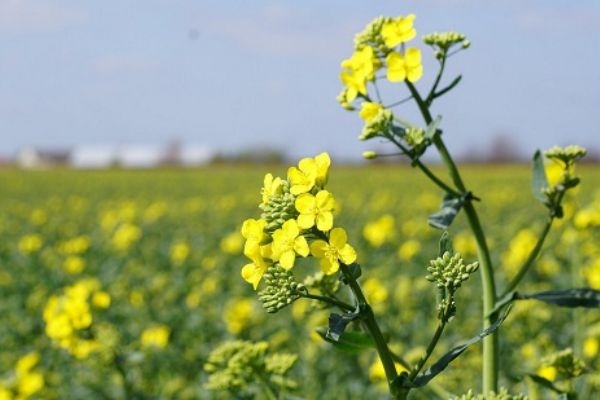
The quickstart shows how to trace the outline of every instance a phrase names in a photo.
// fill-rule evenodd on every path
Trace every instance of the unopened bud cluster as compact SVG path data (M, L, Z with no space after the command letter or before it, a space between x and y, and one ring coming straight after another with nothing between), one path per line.
M544 152L545 157L552 160L557 160L563 162L566 167L571 165L585 156L587 153L586 149L580 146L574 145L570 145L563 148L556 146Z
M381 34L381 30L384 24L390 22L393 18L380 16L371 21L363 30L355 35L354 40L354 44L355 50L360 50L367 46L371 47L377 51L385 51L387 47L385 45Z
M540 364L547 367L554 367L556 371L557 380L566 380L578 377L585 372L585 363L579 358L574 355L573 349L568 348L545 357Z
M294 381L284 376L293 365L297 358L294 354L280 353L268 354L269 346L267 342L231 341L222 344L212 352L204 366L204 370L210 374L209 378L205 385L207 389L212 390L236 392L242 397L248 394L248 388L258 380L269 379L269 386L285 389L293 388L297 385Z
M456 253L453 255L446 251L442 256L430 261L430 265L427 269L429 273L426 277L426 279L436 284L437 287L446 289L451 295L461 286L462 282L466 281L472 273L478 269L478 263L476 262L466 265L465 265L460 253Z
M466 35L452 31L447 32L436 32L429 34L425 35L423 38L424 43L431 46L438 47L442 51L446 51L453 46L457 44L461 44L461 48L465 49L470 46L470 41L466 40Z
M296 197L290 193L290 184L286 181L281 181L281 192L271 196L268 203L259 207L263 210L263 212L260 217L267 222L266 224L265 231L271 233L280 228L284 222L294 217L297 213L295 207L295 201Z
M393 125L393 115L391 111L385 108L381 108L375 117L366 122L361 133L359 137L360 140L367 140L377 136L386 136L391 129Z
M270 313L275 313L295 301L300 297L298 292L304 289L304 285L296 281L291 271L283 269L277 262L267 268L266 272L263 276L265 283L265 288L258 293L258 297L266 311Z
M322 272L318 272L314 274L305 278L304 283L305 287L313 291L317 291L324 295L333 296L339 291L341 287L341 283L337 276L333 275L327 275Z

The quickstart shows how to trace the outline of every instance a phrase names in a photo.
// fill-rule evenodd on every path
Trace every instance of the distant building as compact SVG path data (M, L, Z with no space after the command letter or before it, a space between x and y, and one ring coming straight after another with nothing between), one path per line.
M32 169L47 168L57 166L67 166L70 162L70 150L56 150L40 149L33 147L26 147L17 152L15 159L16 164L21 168Z
M117 163L117 153L115 147L105 146L91 146L80 146L73 149L71 159L71 166L78 168L90 168L94 169L101 168L107 168Z

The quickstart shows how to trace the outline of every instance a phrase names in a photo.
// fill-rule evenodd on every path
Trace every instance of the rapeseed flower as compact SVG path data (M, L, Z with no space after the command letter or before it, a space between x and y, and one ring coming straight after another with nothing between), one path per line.
M386 64L388 68L387 75L388 80L392 82L400 82L407 80L413 83L417 81L422 77L423 69L421 61L421 51L417 48L408 48L404 55L397 52L391 52L386 58Z
M404 43L412 39L416 36L416 31L413 26L415 15L410 13L408 16L400 16L384 23L381 28L381 35L387 48L392 48L402 43Z
M278 177L274 178L272 174L269 173L264 176L263 188L261 189L262 201L261 205L267 205L271 197L276 195L281 194L281 190L282 180Z
M339 265L340 261L345 264L352 264L356 259L356 253L353 247L348 244L346 231L341 227L331 229L329 236L329 241L317 240L311 243L310 250L313 256L319 259L320 265L324 273L327 275L333 274L339 270Z
M342 61L341 66L344 70L340 73L340 79L347 89L346 96L346 102L352 102L359 94L366 95L367 93L366 84L368 80L373 80L375 72L379 67L380 63L372 47L367 46L355 51L351 57Z
M273 233L273 240L272 249L274 261L278 261L283 269L290 270L294 265L296 254L305 257L309 254L309 247L305 237L300 234L300 230L296 221L294 220L289 220L284 223L282 227Z
M325 152L318 155L314 158L304 158L299 161L298 167L290 167L288 170L288 178L291 184L290 191L293 195L297 195L308 192L316 185L321 187L327 183L327 174L331 161L329 155Z
M150 327L143 330L140 337L141 347L148 348L152 347L156 348L163 349L168 345L170 333L171 332L169 327L162 324Z
M371 102L366 101L361 104L361 109L359 115L363 120L367 122L375 118L383 108L382 104Z
M43 246L43 241L42 237L38 234L31 234L21 237L18 243L18 247L19 251L23 254L30 254L38 252Z
M258 220L251 218L244 221L242 225L241 231L242 235L246 240L244 248L244 255L251 257L255 254L261 243L264 243L268 238L264 230L266 226L266 221L262 219Z
M333 212L335 205L335 200L331 193L326 190L321 190L315 195L308 193L301 194L296 200L295 205L297 210L300 214L297 220L299 227L303 229L309 229L316 225L318 230L325 232L330 230L333 225Z

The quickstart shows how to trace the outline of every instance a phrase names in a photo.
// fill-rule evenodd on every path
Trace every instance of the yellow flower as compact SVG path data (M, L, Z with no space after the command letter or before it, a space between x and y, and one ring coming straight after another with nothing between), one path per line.
M321 231L329 231L333 225L333 211L335 204L335 200L331 193L326 190L321 190L314 196L309 193L304 193L298 196L295 202L295 207L300 214L297 220L299 228L308 229L312 227L316 224L317 228Z
M363 229L363 235L368 242L375 247L380 247L386 242L391 240L395 231L395 221L393 216L389 214L386 214L377 219L366 224Z
M389 293L387 289L379 279L375 278L368 278L362 285L365 295L369 301L370 304L374 306L385 303L389 295Z
M15 367L15 371L18 376L22 376L28 374L34 366L38 364L40 357L38 352L33 351L20 358L17 362Z
M34 253L40 250L43 244L43 241L41 236L37 234L33 234L29 235L24 235L19 241L18 245L19 251L23 254L29 254Z
M1 382L0 384L0 400L12 400L13 398L11 391L6 388L2 386Z
M244 248L244 255L251 257L255 254L261 243L264 242L267 237L264 231L266 225L266 221L261 219L257 220L251 218L244 221L242 225L241 231L242 235L246 240Z
M260 249L256 252L252 258L251 256L252 263L246 264L242 269L241 274L243 279L249 283L253 285L254 290L256 290L260 281L262 277L266 271L270 263L264 259ZM266 246L262 246L265 248L271 247L271 245Z
M300 231L297 222L292 219L285 222L282 227L273 233L273 240L272 249L274 261L278 261L282 267L287 270L291 269L294 265L296 254L306 257L309 253L309 247L305 237L300 235Z
M67 273L72 274L79 274L84 270L85 266L85 261L82 257L78 256L68 256L63 263L63 268Z
M388 67L387 74L388 80L392 82L400 82L407 80L410 82L416 82L422 77L423 69L421 62L421 51L417 48L408 48L406 51L404 57L402 54L395 52L390 53L386 58L386 63Z
M554 381L557 375L557 369L553 366L544 366L546 367L542 367L537 370L537 375L549 381Z
M327 174L331 161L329 155L324 152L313 158L305 158L299 161L298 168L294 167L290 167L288 170L288 178L291 184L290 192L295 195L297 195L308 192L316 185L321 186L325 185L327 181Z
M243 238L238 231L227 234L220 242L220 247L222 251L228 254L234 255L238 255L242 249L244 245Z
M109 307L111 303L111 299L110 295L106 292L102 291L96 291L92 296L92 300L91 300L93 305L98 308L105 309Z
M413 239L409 239L402 244L398 250L398 256L401 260L408 261L412 259L421 249L421 245L419 241Z
M530 229L521 229L510 242L508 250L502 255L502 262L509 273L514 274L516 271L527 258L537 242L537 235Z
M281 189L282 180L278 177L274 178L272 174L269 173L265 175L264 180L263 187L261 191L262 199L262 205L267 205L271 196L276 195L280 193Z
M127 250L141 237L142 233L140 228L134 225L127 223L123 223L115 232L112 238L112 243L118 250L123 251Z
M348 59L342 61L341 66L344 70L340 73L340 78L342 82L346 87L345 98L345 102L351 102L357 97L358 93L365 95L367 94L366 81L374 79L374 74L380 65L379 61L375 54L373 47L366 46L359 50L355 51L353 55Z
M152 327L147 328L142 332L140 340L142 347L154 347L162 349L166 347L169 341L170 329L168 326L160 324Z
M356 252L347 242L347 234L343 228L335 228L330 231L329 243L322 240L316 240L311 244L310 249L312 255L318 258L322 269L325 274L329 275L333 274L339 270L339 261L345 264L352 264L356 259Z
M595 337L589 337L584 340L583 347L583 353L585 357L590 358L595 358L598 353L600 346L598 339Z
M232 300L225 309L224 318L228 331L234 334L239 334L246 327L250 324L254 316L253 300L246 298Z
M169 255L170 253L170 259L173 264L180 264L186 261L190 253L190 247L188 243L181 241L175 243L171 245Z
M381 29L381 34L385 44L388 48L392 48L400 44L408 41L412 39L416 36L416 31L413 26L413 22L415 18L415 14L411 14L405 17L399 16L384 24Z
M366 101L361 104L361 109L359 113L360 116L366 123L376 117L383 108L384 107L380 104Z
M19 396L18 399L26 399L34 394L40 390L44 387L44 378L42 374L36 372L32 372L18 378L18 384L17 382Z

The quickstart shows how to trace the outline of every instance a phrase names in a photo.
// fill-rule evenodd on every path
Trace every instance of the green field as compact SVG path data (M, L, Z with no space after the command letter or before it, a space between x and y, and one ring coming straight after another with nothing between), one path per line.
M286 394L289 399L362 399L385 398L374 372L375 350L344 354L321 340L313 331L327 324L328 312L303 299L272 316L263 310L251 286L241 279L243 237L239 232L243 220L259 216L260 190L265 172L284 176L287 166L218 166L196 169L76 171L62 169L42 171L0 170L0 398L79 399L201 399L236 398L205 388L209 375L203 367L212 349L231 339L267 341L272 351L298 354L298 360L287 376L302 385ZM425 278L427 261L437 256L440 231L427 226L427 217L439 208L442 193L411 168L378 165L363 167L336 167L334 162L327 185L339 204L336 225L345 227L363 270L361 281L393 350L411 361L420 356L435 325L435 289ZM600 315L597 311L558 309L529 301L518 303L501 329L502 386L525 392L530 384L523 375L538 371L543 356L570 347L586 362L589 372L575 382L584 400L600 393L599 361ZM545 221L546 209L531 195L529 166L466 166L463 175L471 191L481 199L478 208L492 251L497 281L505 282L512 277ZM541 257L523 286L523 291L590 286L600 290L600 167L584 165L577 170L583 182L565 201L565 218L554 226ZM465 284L458 297L456 323L451 323L435 357L480 331L480 288L478 275ZM474 345L434 382L455 395L479 386L480 347ZM53 315L49 305L82 293L79 312L87 318L71 336L57 322L54 340L47 333ZM475 247L461 215L449 230L456 250L469 262L476 260ZM301 265L300 274L316 273L319 267L308 262ZM417 398L433 398L433 393L423 390L415 392ZM27 354L38 362L22 361Z

